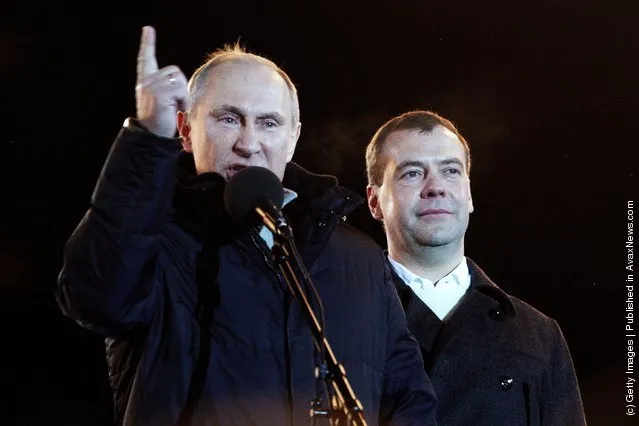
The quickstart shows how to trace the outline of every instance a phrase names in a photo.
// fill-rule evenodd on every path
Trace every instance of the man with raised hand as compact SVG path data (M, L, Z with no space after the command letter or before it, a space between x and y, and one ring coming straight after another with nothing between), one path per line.
M344 364L349 380L370 425L433 425L436 401L415 340L407 330L405 318L381 250L368 238L341 220L362 202L358 195L338 185L335 177L314 175L291 161L300 132L299 109L296 89L286 73L269 60L235 47L220 48L194 73L189 82L176 66L157 68L154 28L144 27L140 49L136 90L137 119L127 119L114 143L94 191L90 207L68 241L56 296L63 312L83 326L106 336L109 377L114 394L117 423L127 425L308 425L310 402L320 393L324 407L329 405L313 373L319 361L300 308L294 303L270 254L274 236L267 229L242 229L227 215L221 199L227 180L244 168L258 165L272 171L285 186L284 213L293 229L297 248L322 301L325 317L325 332L338 360ZM173 138L177 126L181 138Z

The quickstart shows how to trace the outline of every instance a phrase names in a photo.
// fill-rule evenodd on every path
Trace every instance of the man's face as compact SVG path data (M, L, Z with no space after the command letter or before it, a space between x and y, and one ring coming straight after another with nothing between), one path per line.
M462 243L473 207L463 145L454 133L442 126L436 126L430 133L423 133L418 130L401 130L389 134L382 152L382 160L385 164L382 184L369 186L367 190L369 207L374 218L383 221L389 243L402 250L411 251L411 247L433 247Z
M286 83L278 73L267 66L246 60L232 60L218 65L212 69L203 94L200 98L187 119L178 121L185 151L193 152L197 173L216 172L228 180L235 173L246 166L261 166L269 169L282 179L286 164L292 158L300 130L300 123L292 123L292 99Z

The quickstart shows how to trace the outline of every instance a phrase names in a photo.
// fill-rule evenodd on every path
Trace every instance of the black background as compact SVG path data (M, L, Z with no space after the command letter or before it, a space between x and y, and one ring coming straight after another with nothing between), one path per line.
M78 3L21 1L4 9L0 34L1 115L3 135L0 141L1 222L0 263L2 425L109 425L112 398L108 389L102 341L60 315L52 295L62 260L63 245L88 206L90 195L111 143L126 116L134 115L135 64L141 25L155 25L159 66L177 64L188 76L213 49L238 39L250 50L269 57L286 70L299 88L303 127L295 161L313 171L338 175L341 183L365 195L364 148L377 127L392 116L411 109L431 109L453 120L471 144L474 165L471 180L475 206L466 240L466 252L503 288L559 321L572 352L590 425L617 425L630 418L624 416L626 345L624 334L626 203L636 197L637 108L639 103L637 7L634 2L554 1L457 2L344 0L319 2L234 2ZM349 220L385 245L381 229L363 206Z

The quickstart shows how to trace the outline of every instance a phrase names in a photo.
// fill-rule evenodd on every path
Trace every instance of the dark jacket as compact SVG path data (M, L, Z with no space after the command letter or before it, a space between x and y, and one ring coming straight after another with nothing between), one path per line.
M292 301L284 281L255 230L246 231L234 225L221 205L225 181L215 173L194 176L192 156L180 152L179 140L158 138L138 128L125 127L116 139L93 194L91 206L68 241L56 298L63 312L79 324L106 337L109 377L114 393L118 425L308 425L309 408L318 388L314 375L317 356L300 308ZM359 197L339 186L334 177L314 175L290 163L283 184L300 195L283 209L295 232L296 244L324 305L326 336L362 405L369 424L434 425L435 396L424 370L417 343L406 328L405 318L381 250L367 237L344 223L342 218L360 203Z
M427 371L435 389L438 400L437 423L444 426L537 426L574 426L586 424L578 384L568 347L557 323L521 300L508 295L494 284L477 265L468 258L468 264L471 275L471 286L452 315L442 322L393 271L394 281L407 316L408 325L420 344Z

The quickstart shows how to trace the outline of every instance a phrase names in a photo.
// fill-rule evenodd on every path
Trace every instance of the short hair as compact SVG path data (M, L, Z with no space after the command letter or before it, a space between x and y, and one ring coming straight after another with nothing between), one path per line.
M292 126L296 126L300 119L300 113L297 89L288 75L278 66L272 61L262 56L249 52L237 42L234 44L227 44L208 55L207 60L195 70L188 83L188 101L187 112L191 113L198 100L202 97L211 72L215 67L225 62L233 60L248 60L269 67L280 75L286 84L290 94L292 109Z
M457 136L464 148L467 173L470 173L471 162L469 145L451 121L431 111L416 110L404 113L391 119L379 128L368 145L366 151L366 168L369 185L380 185L383 180L383 175L386 164L381 158L388 137L391 133L402 130L418 130L423 133L429 133L437 126L441 126L449 130Z

